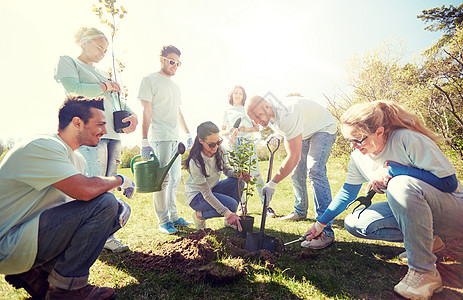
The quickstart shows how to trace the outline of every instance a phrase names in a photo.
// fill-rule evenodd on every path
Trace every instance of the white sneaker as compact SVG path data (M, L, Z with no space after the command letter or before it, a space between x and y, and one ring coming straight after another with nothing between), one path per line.
M432 253L437 253L445 249L445 245L438 235L434 235L434 239ZM398 256L399 260L403 261L404 262L408 262L407 251L403 252Z
M280 218L281 220L286 221L296 221L303 220L306 218L301 216L300 216L293 212L292 212L287 215Z
M408 299L428 299L435 293L442 291L442 280L440 275L437 269L433 272L419 272L409 268L409 269L405 277L394 287L394 291L400 295Z
M223 221L224 226L227 227L237 230L237 226L235 225L229 224L226 218L224 218Z
M196 211L193 211L192 217L194 221L195 226L197 230L206 229L206 221L198 218L197 213Z
M324 234L319 237L313 239L309 241L304 241L301 243L301 247L309 248L314 249L321 249L325 248L331 244L333 243L334 239L333 237L328 236L325 234Z
M129 248L128 246L124 244L119 240L114 237L109 237L111 238L108 238L104 246L104 249L106 249L116 253L128 250Z

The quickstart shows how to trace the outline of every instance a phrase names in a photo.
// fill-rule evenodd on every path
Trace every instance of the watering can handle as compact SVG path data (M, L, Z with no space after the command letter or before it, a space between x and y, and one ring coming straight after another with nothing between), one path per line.
M139 158L141 158L141 155L137 155L133 157L130 164L131 170L133 175L134 171L134 166L133 168L135 161ZM153 158L156 156L153 154L151 154L151 157Z

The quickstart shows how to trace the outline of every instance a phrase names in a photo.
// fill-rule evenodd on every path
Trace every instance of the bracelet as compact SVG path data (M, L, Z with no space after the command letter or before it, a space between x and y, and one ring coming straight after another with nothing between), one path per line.
M121 186L122 184L123 186L124 180L124 179L122 175L118 174L115 176L119 176L122 180Z
M105 91L109 90L108 89L108 87L105 82L101 82L103 83L105 87Z

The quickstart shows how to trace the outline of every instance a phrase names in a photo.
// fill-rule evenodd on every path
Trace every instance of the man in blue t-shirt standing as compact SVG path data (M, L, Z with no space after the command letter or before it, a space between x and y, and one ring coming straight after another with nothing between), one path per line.
M179 59L181 52L175 46L169 45L162 48L160 56L161 69L144 77L141 81L138 98L143 106L142 127L142 142L141 155L143 159L151 159L150 155L154 153L159 160L161 167L165 166L176 152L179 141L179 124L188 136L187 147L190 148L193 144L192 139L180 108L181 102L180 90L178 86L172 79L181 63ZM159 230L166 234L174 234L179 231L174 226L186 226L192 224L178 216L176 204L177 189L181 179L181 162L178 158L171 167L168 173L166 189L153 193L154 208L159 224Z
M89 270L101 252L108 237L122 227L127 221L130 214L130 207L108 191L119 187L124 189L124 195L129 198L133 195L134 185L127 177L120 175L105 177L88 177L82 174L82 166L85 162L81 154L76 151L82 145L95 147L106 132L106 123L102 98L89 99L84 96L69 94L59 110L59 125L57 134L39 136L23 141L10 150L0 165L0 273L6 274L5 280L17 288L23 288L35 299L46 297L50 299L73 299L77 297L88 299L112 299L115 294L112 288L91 286L88 282Z

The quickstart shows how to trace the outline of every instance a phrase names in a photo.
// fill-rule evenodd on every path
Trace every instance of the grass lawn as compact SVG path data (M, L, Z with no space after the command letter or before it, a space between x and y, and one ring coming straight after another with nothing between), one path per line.
M402 299L393 292L393 288L407 272L407 266L396 258L404 249L402 244L357 239L349 234L343 227L343 219L352 210L346 211L335 219L333 226L336 236L335 244L325 249L305 251L303 256L299 242L287 247L286 251L275 254L276 262L272 271L263 264L255 261L245 261L245 275L232 283L224 284L192 283L183 279L174 271L153 270L148 272L129 264L127 258L134 252L146 253L161 246L165 241L173 241L196 231L193 226L180 230L178 235L170 236L159 233L156 218L154 214L151 194L136 194L133 199L127 200L132 208L132 215L127 225L115 235L130 247L131 251L118 254L113 254L104 250L90 272L90 283L100 286L109 286L115 288L119 299ZM443 292L435 295L432 299L463 299L463 249L461 240L444 240L447 246L445 250L438 255L438 268L442 275L445 288ZM296 222L284 222L278 219L266 219L266 234L288 242L304 234L314 220L314 205L310 192L309 197L310 212L307 220ZM293 210L294 198L290 178L279 184L271 204L278 215L285 215ZM333 197L343 184L346 174L346 164L333 158L328 167ZM23 290L16 290L4 280L4 276L0 274L0 299L25 299L29 295ZM180 215L191 222L192 209L187 206L183 192L187 174L185 172L179 189L177 206ZM207 225L227 237L236 238L237 234L233 229L223 227L223 218L207 220ZM255 217L255 233L260 225L261 204L256 195L250 201L248 209L251 215ZM266 178L268 162L259 162L262 175ZM373 201L386 201L384 196L376 195ZM121 169L121 173L131 176L130 169ZM281 162L276 159L274 169L274 173Z

